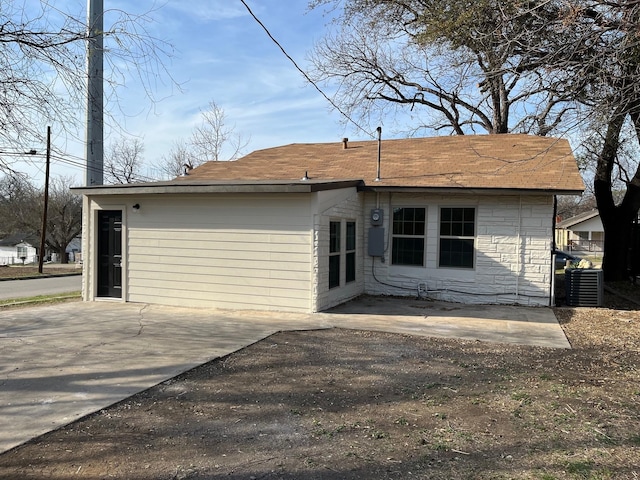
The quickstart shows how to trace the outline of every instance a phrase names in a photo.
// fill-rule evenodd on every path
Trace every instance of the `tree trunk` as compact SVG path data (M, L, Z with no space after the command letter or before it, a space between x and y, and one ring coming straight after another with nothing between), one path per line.
M68 255L66 252L66 247L67 246L63 247L59 245L57 245L53 247L53 249L56 253L58 258L58 262L61 264L68 264Z
M617 210L601 216L603 224L605 238L603 264L604 281L621 281L629 279L629 253L632 224L627 213Z
M624 113L619 106L618 111L614 112L608 124L603 146L597 161L596 172L594 183L594 191L601 220L603 225L605 241L603 261L604 281L611 281L624 280L627 276L627 257L630 227L630 221L625 221L625 208L621 205L616 207L612 192L612 174L619 146L620 133L624 122Z

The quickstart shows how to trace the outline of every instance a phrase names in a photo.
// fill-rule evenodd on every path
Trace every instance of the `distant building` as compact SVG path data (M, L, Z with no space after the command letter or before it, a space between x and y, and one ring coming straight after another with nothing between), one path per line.
M556 224L556 245L558 249L567 251L602 252L604 248L604 230L598 210L592 210L561 221Z
M23 233L17 233L0 239L0 265L27 264L36 263L38 260L38 247L39 241L35 236Z

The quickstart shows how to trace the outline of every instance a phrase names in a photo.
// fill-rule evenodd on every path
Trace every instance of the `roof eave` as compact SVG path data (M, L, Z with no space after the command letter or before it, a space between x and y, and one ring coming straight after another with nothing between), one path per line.
M590 220L600 215L598 209L594 209L593 211L580 214L574 216L564 220L560 222L558 222L557 227L560 228L564 228L571 227Z
M261 182L256 181L228 182L191 182L187 181L173 182L161 182L146 184L131 184L84 187L71 188L74 193L89 196L121 195L166 194L191 194L214 193L309 193L346 188L358 188L363 184L362 180L318 181L301 180L297 181Z
M227 193L308 193L346 188L356 188L360 191L383 192L401 192L420 193L494 195L579 195L583 194L583 189L527 188L453 187L368 185L362 180L354 179L352 180L320 181L309 180L291 181L239 181L221 182L199 181L160 182L141 184L106 185L86 187L77 187L70 189L77 194L92 196L119 195L176 194Z
M443 187L409 186L386 186L364 185L358 188L362 191L379 192L402 192L419 193L458 194L489 195L493 194L506 195L581 195L584 189L566 189L544 188L503 188L481 187Z

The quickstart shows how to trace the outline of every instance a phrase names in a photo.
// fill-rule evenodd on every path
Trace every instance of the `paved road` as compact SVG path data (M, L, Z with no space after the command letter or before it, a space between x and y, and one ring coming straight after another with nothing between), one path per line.
M30 297L41 295L47 295L72 292L81 290L81 275L76 275L72 276L56 277L33 279L2 281L0 283L0 300Z

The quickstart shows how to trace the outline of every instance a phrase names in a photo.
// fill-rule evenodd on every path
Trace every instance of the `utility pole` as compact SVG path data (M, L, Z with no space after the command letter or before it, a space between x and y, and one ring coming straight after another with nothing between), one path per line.
M104 152L103 115L103 46L104 16L103 0L88 0L88 13L87 22L88 26L87 53L87 71L88 75L87 96L86 154L87 160L85 186L103 185L103 156Z
M51 128L50 125L47 129L47 139L46 162L45 177L44 200L41 235L39 261L38 271L41 275L43 272L43 265L45 249L46 233L47 220L48 202L48 192L49 186L50 164L51 140Z

